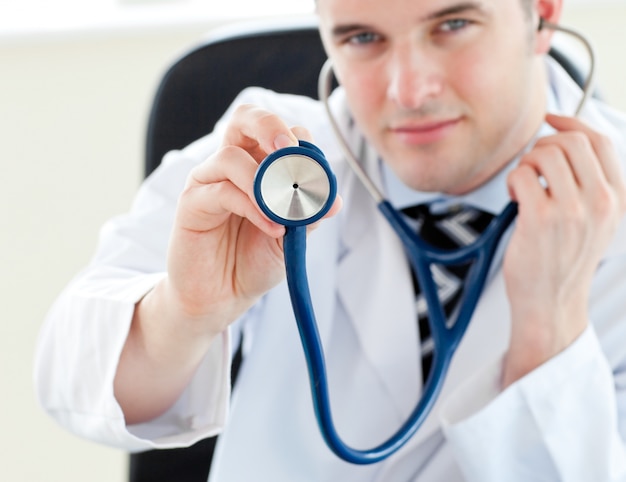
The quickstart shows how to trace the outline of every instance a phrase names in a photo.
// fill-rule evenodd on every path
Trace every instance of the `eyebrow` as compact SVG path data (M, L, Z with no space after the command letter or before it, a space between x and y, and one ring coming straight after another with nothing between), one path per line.
M467 1L469 2L464 2L441 9L427 15L420 20L424 21L433 20L451 15L462 13L469 11L474 11L482 14L486 14L486 10L483 5L479 2L473 1Z
M430 21L456 14L465 13L469 11L474 11L480 14L485 15L487 12L482 3L474 1L467 1L437 10L424 16L419 19L419 22ZM371 30L371 25L354 23L353 24L337 25L332 30L332 36L336 38L338 37L342 37L354 32L366 30Z

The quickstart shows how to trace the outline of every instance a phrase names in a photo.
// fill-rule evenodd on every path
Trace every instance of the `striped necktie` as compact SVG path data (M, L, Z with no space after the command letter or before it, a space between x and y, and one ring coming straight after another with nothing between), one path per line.
M445 212L432 214L429 205L421 204L403 209L403 213L416 222L416 230L422 239L433 246L444 249L455 249L473 243L487 227L494 216L490 214L468 206L459 204L449 207ZM437 287L438 296L448 321L453 314L463 291L463 282L472 262L460 265L446 266L435 264L431 266L431 271ZM428 322L428 311L426 301L421 291L415 274L412 269L412 275L415 292L421 349L423 380L426 381L431 369L434 351L434 346Z

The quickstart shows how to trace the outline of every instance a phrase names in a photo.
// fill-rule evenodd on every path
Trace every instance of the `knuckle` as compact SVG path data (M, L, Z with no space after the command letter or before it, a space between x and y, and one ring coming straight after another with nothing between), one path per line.
M190 190L196 185L201 184L200 179L201 179L203 170L205 170L208 165L210 165L211 159L208 159L202 163L195 166L190 170L187 176L185 186L183 193Z
M603 151L608 152L613 150L614 148L613 142L610 137L605 134L595 131L593 131L588 134L588 138L592 143Z
M577 151L590 146L590 141L588 135L581 131L567 131L565 132L560 132L548 138L545 144L546 147L551 146L556 150L558 150L562 152L570 150Z
M590 147L590 141L588 135L580 131L569 131L571 132L564 133L564 135L572 145L574 148L582 149Z
M579 226L585 224L588 217L587 212L585 208L582 203L576 200L573 200L557 211L555 209L555 217L562 219L567 225L574 226Z
M229 161L234 158L241 156L242 152L242 148L238 146L230 144L226 144L228 145L221 146L216 153L212 158L212 161L215 165L225 161Z
M528 180L532 180L537 178L537 174L535 168L527 162L523 163L520 163L517 168L513 169L508 175L508 179L509 183L514 184L518 184L526 182Z
M268 111L263 110L259 109L256 116L255 121L261 129L268 130L275 130L283 127L282 123L276 115Z
M521 164L530 166L534 166L538 168L546 162L553 162L554 158L559 158L563 156L563 151L559 145L552 141L553 142L547 142L537 143L534 148L523 157Z
M521 177L520 170L521 169L518 165L518 167L514 169L510 172L508 173L506 181L507 185L510 188L516 188L520 181L520 175Z
M556 225L564 220L569 224L572 224L577 218L577 209L570 207L571 211L565 214L555 207L554 205L546 203L541 208L537 209L537 216L541 225L546 228Z
M277 115L257 105L248 103L244 103L237 106L234 111L232 119L235 125L252 125L263 128L280 124L280 121Z
M245 116L256 109L257 109L257 106L253 104L247 103L242 103L235 107L234 111L233 112L233 117L237 118Z
M233 186L229 182L225 181L220 181L209 185L203 187L203 188L207 194L215 196L217 198L223 198L231 192Z
M266 116L270 116L273 114L271 112L256 104L250 103L242 103L237 105L234 111L234 116L239 118L244 117L251 117L255 119L262 118Z
M593 202L591 208L591 215L598 219L613 218L620 210L620 202L617 195L607 186L603 186L603 188L598 190L593 197Z
M549 136L547 136L537 141L534 151L539 152L548 157L552 157L560 155L567 151L571 151L575 152L587 150L591 150L592 144L590 134L580 131L568 131L559 133Z

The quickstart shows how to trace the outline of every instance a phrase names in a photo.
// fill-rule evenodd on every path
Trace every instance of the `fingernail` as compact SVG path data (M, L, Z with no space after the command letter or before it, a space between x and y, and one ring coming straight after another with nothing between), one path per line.
M274 140L274 145L275 149L279 149L292 146L294 145L294 143L291 138L284 134L279 134Z

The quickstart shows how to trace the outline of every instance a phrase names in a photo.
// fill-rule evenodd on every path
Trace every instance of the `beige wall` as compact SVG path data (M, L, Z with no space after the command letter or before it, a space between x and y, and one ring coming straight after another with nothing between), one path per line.
M157 80L165 65L178 51L200 37L206 28L195 27L186 31L145 32L134 36L114 35L59 39L46 38L0 44L0 236L0 379L3 389L0 398L0 426L4 435L0 440L0 480L39 482L122 482L125 474L125 456L117 451L79 440L60 429L38 409L33 397L31 377L33 348L37 332L48 306L73 274L85 264L93 251L98 229L104 220L126 210L141 178L142 143L148 106ZM606 97L626 111L626 69L621 51L626 36L621 29L626 13L624 2L616 2L610 7L572 7L566 13L566 20L587 32L595 41L599 54L599 80Z
M0 437L0 480L38 482L116 482L125 480L125 456L120 452L85 442L63 431L38 409L33 397L31 377L34 340L47 308L71 276L87 262L94 248L98 229L104 220L126 210L141 178L142 141L148 105L161 70L175 53L201 36L204 29L181 33L149 34L133 37L96 36L72 40L46 39L28 44L0 46L0 217L2 224L0 239L0 376L3 388L0 400L0 426L5 436Z
M591 1L583 5L571 5L565 0L566 7L564 13L563 24L574 26L588 35L595 48L597 56L597 83L607 101L621 110L626 112L626 65L623 46L626 41L626 34L623 23L626 18L626 0L616 0L607 3Z

